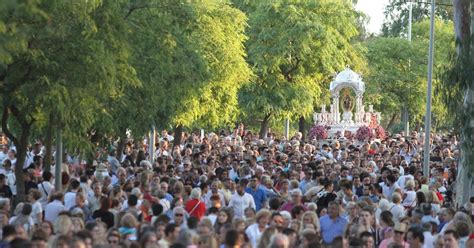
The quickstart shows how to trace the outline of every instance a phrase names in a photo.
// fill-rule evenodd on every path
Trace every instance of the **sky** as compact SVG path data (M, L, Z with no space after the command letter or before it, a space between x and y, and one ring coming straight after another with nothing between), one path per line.
M383 23L384 16L383 12L385 5L390 1L388 0L358 0L358 2L355 8L367 14L370 18L370 19L369 23L367 27L367 31L370 33L379 33Z

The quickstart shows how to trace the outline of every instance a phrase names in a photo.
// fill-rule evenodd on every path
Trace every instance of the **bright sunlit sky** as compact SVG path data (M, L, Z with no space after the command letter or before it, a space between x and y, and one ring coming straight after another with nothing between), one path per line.
M384 17L383 11L385 6L389 1L390 0L358 0L358 2L355 8L367 14L370 18L370 19L369 23L367 27L367 31L370 33L378 33L380 32Z

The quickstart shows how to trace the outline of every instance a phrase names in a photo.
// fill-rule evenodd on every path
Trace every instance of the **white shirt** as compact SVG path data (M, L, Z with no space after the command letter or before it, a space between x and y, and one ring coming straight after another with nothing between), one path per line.
M31 215L30 215L33 220L33 223L38 225L43 221L40 219L38 219L38 214L42 213L43 209L40 202L38 201L36 201L36 202L32 204L32 210Z
M422 247L423 248L432 248L434 247L434 243L436 239L436 236L433 236L430 232L426 231L424 233L423 231L424 239L424 243Z
M207 209L208 209L212 206L211 199L210 199L213 194L212 191L208 191L207 194L202 197L202 199L205 203ZM224 196L220 190L219 190L218 194L220 199L221 205L221 207L225 207L226 205L225 197Z
M9 153L5 153L2 151L0 151L0 164L3 164L3 162L6 158L7 160L8 154Z
M51 194L54 188L54 186L48 181L43 181L42 183L38 184L38 190L39 190L41 194L41 198L39 200L43 209L45 208L46 204L48 204L48 198Z
M17 194L16 185L16 177L13 171L11 170L7 171L5 171L5 174L7 179L7 183L11 190L13 195L15 195Z
M232 208L234 211L234 217L239 218L243 218L244 216L244 210L249 207L256 209L255 203L253 197L249 194L245 192L243 196L240 196L237 192L235 193L234 193L230 200L228 207Z
M245 230L245 232L249 239L252 245L252 247L257 247L257 245L262 235L262 231L261 233L258 226L258 223L255 223L251 225Z
M406 197L403 201L402 205L406 207L415 207L416 205L416 192L412 190L410 191L405 191Z
M45 207L45 214L44 219L53 223L56 219L58 217L59 213L66 210L65 207L61 201L55 200L50 203L48 203Z
M406 181L410 180L414 180L414 179L413 175L407 174L409 175L400 176L396 183L403 189L405 189L406 183Z
M76 205L76 200L75 202L76 194L78 193L74 192L67 192L64 196L64 205L66 209L66 210L70 210L72 207Z
M396 204L391 207L390 212L392 213L394 222L399 222L401 218L405 217L405 208L400 204Z

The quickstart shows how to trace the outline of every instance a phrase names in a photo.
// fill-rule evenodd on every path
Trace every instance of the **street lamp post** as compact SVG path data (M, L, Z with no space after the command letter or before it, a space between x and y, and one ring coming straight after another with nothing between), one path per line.
M429 46L428 69L427 94L426 103L425 126L424 154L423 175L429 177L430 143L431 116L431 110L432 88L432 80L433 64L434 42L434 18L435 4L435 0L431 0L431 5L430 28L430 39Z

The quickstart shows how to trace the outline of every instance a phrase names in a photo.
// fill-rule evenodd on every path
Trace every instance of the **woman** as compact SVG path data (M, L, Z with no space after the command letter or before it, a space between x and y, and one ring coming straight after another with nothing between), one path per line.
M394 233L393 232L394 223L393 220L393 216L391 212L389 211L384 211L380 214L379 225L377 228L377 236L376 240L379 241L377 245L383 240L392 238Z
M417 197L416 196L416 192L414 191L415 185L415 181L413 180L407 180L405 184L406 191L403 196L403 201L402 205L406 208L404 209L408 209L416 207L416 201Z
M207 234L208 235L201 235L198 242L198 248L218 248L218 243L215 237L211 235Z
M39 225L41 222L43 218L43 210L40 202L39 201L40 197L41 199L41 194L39 190L35 189L30 189L30 193L28 195L28 201L31 203L32 207L32 211L31 216L33 220L34 225Z
M219 211L217 219L214 226L214 230L215 230L218 235L220 233L221 227L227 224L231 224L233 218L231 210L226 208L224 208Z
M270 222L271 212L265 209L259 210L256 216L256 223L253 224L248 227L247 228L245 232L247 235L249 239L252 246L252 247L256 247L258 241L261 237L264 231L268 226L269 222Z
M110 207L110 201L108 197L102 196L100 199L100 208L93 213L93 219L99 219L107 225L107 228L110 228L114 226L114 215L113 213L109 211Z
M265 230L262 235L259 241L257 248L265 248L269 247L270 243L271 237L277 233L278 233L278 230L274 227L270 227L266 229Z
M286 179L282 181L280 185L280 189L279 191L281 202L288 202L290 199L289 188L289 184L290 184L289 180Z
M145 233L141 236L139 243L141 248L142 247L156 247L158 243L157 243L158 241L155 233L150 231Z
M308 226L306 225L314 225L315 230L318 234L320 231L320 225L318 217L316 213L308 211L304 213L302 217L302 223L303 221L302 228L299 230L302 231Z
M197 218L199 220L205 215L206 211L206 206L204 202L200 201L201 195L201 193L200 188L193 188L190 195L190 201L189 199L185 206L185 210L188 212L189 216L193 216Z

